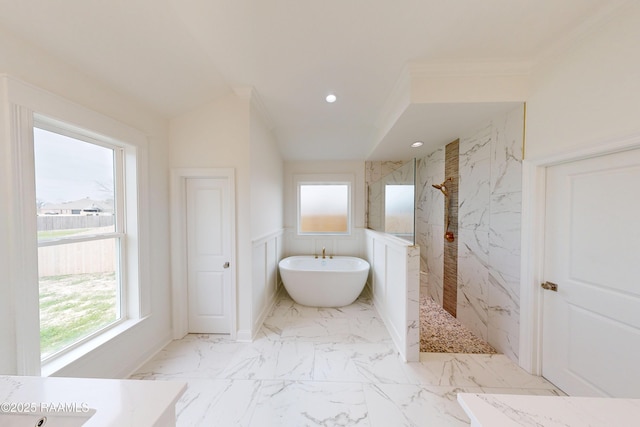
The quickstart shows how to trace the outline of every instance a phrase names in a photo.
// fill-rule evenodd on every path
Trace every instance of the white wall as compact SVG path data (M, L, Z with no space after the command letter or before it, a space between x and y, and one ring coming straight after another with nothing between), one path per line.
M320 253L325 246L328 253L338 255L350 255L364 257L365 192L365 161L289 161L284 164L284 199L285 255L302 255ZM353 179L353 185L352 192L353 196L352 229L351 235L345 236L297 236L297 196L295 182L295 177L304 174L319 176L326 175L327 179L334 175L350 175Z
M256 334L275 301L276 294L278 290L278 261L282 258L283 248L283 160L276 143L276 139L258 110L253 104L251 108L250 127L251 209L252 263L252 336Z
M149 218L150 252L149 257L152 268L150 272L150 281L153 285L151 292L151 315L136 327L101 346L60 371L59 375L99 377L119 377L126 376L167 343L170 336L169 230L168 149L168 123L164 118L133 100L114 91L106 85L90 78L64 62L58 60L0 29L0 73L5 73L56 94L92 110L113 118L146 134L149 142L149 160L148 175L150 189L154 196L149 199L149 211L154 213ZM0 337L0 372L4 374L16 374L15 343L11 330L14 320L11 308L13 295L9 294L3 280L0 285ZM10 209L19 195L10 187L2 187L0 191L0 210ZM1 264L8 258L3 220L0 230L0 271L7 271L9 266Z
M628 6L598 30L585 37L573 48L560 54L536 70L534 88L527 102L527 125L525 159L537 159L607 142L614 139L640 133L640 121L638 117L640 106L640 58L638 52L638 41L640 37L640 2L630 2Z
M236 180L236 224L237 336L239 340L251 340L275 294L275 259L281 251L282 214L283 210L282 158L278 150L275 138L257 109L252 106L251 94L241 90L238 94L231 93L227 96L171 120L171 151L170 156L172 168L234 168Z
M274 135L257 109L251 105L250 136L251 200L252 213L251 218L251 226L252 238L259 238L278 230L282 229L284 204L283 195L283 173L284 164Z
M245 336L251 332L251 308L252 304L251 265L252 250L251 245L251 219L249 131L250 100L232 94L226 96L190 112L181 115L171 120L170 129L171 140L170 145L170 168L234 168L236 184L236 236L237 322L238 336Z

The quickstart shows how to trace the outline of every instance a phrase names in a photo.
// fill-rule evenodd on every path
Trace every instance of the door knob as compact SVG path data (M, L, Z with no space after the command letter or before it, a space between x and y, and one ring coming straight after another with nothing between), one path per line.
M546 290L550 290L556 292L558 291L558 285L554 283L548 281L541 284L541 287Z
M225 262L223 266L224 269L229 268L230 264L229 262Z

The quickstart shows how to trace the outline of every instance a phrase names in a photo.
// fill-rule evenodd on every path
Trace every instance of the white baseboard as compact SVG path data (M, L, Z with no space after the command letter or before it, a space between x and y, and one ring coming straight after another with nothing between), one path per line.
M129 377L137 372L147 363L152 359L163 349L170 343L173 341L172 336L172 332L168 331L163 340L159 341L157 345L152 348L140 357L137 362L124 368L116 377L125 379ZM131 366L135 367L132 370Z

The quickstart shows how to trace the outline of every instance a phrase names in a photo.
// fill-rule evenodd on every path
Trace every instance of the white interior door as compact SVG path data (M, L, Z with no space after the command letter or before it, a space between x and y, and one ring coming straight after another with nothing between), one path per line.
M547 290L543 291L543 336L542 371L544 376L570 395L628 397L640 398L640 150L634 150L558 165L547 169L544 280L557 284L557 291Z
M188 332L193 333L230 333L231 293L231 269L229 265L231 254L230 194L229 181L225 178L187 178L186 184L187 269L188 309Z

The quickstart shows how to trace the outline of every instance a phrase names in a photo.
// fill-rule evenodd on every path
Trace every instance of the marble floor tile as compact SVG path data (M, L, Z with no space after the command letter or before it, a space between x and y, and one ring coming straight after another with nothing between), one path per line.
M458 427L469 426L470 421L463 410L456 401L458 392L463 392L463 389L451 387L431 387L415 385L397 384L366 384L364 388L372 427L430 427L434 426L443 427Z
M385 342L392 346L393 346L391 338L387 329L383 322L379 317L367 316L348 318L349 332L350 336L349 337L350 342L376 343Z
M350 337L349 319L345 318L301 318L295 321L290 321L283 326L280 335L280 339L289 341L293 340L300 341L328 343L340 342Z
M253 379L274 380L278 379L289 380L312 380L313 376L315 349L314 344L309 342L285 341L273 341L265 339L259 339L250 346L237 353L234 359L220 375L220 377L230 379Z
M258 381L234 380L206 380L188 379L187 384L187 389L185 393L176 405L177 427L229 426L251 426L251 417L257 404L258 394L262 384Z
M361 384L355 383L307 382L264 381L260 390L256 407L251 418L251 427L279 427L370 426L363 388Z
M161 379L184 378L217 378L242 350L251 346L247 343L240 343L232 341L226 336L208 335L187 335L184 339L172 341L168 346L161 350L155 357L140 368L132 377L136 379Z
M322 344L316 346L316 350L314 370L314 381L351 381L365 383L409 383L409 378L404 368L404 363L392 343L360 343L356 344Z
M456 399L457 392L554 395L563 393L542 378L529 375L503 355L421 353L419 363L403 363L385 327L366 294L351 305L337 309L322 309L300 306L284 294L279 298L253 343L239 343L218 335L190 335L172 342L136 372L131 378L151 380L184 380L189 386L176 406L178 427L223 427L376 426L469 426L469 421Z

